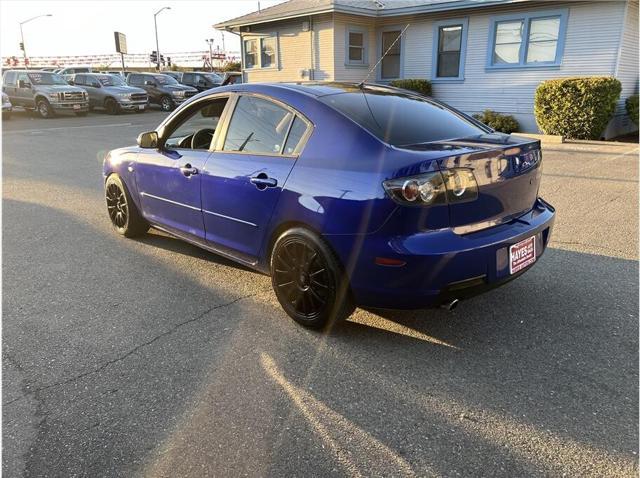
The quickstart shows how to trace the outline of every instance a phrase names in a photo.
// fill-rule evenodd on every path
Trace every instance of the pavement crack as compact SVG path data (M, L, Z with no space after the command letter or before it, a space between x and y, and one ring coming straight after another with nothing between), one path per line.
M71 383L102 371L111 365L123 361L143 348L153 344L162 338L170 335L182 327L198 321L205 317L215 310L223 309L243 300L254 297L265 290L262 290L257 292L238 297L230 301L220 304L212 306L196 316L182 322L176 324L167 330L140 344L123 354L113 359L107 361L96 368L73 376L66 379L36 388L32 389L26 390L22 396L4 403L1 405L7 406L18 401L27 396L46 390Z

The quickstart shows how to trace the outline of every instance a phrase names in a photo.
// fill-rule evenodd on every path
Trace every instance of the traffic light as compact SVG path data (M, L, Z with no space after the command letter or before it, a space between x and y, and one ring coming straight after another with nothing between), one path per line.
M167 66L170 67L172 66L171 59L171 57L167 57Z
M157 55L157 51L152 51L152 52L149 57L150 58L150 62L155 63L157 63L158 58Z
M24 43L22 42L19 43L20 49L22 51L24 51Z
M165 63L165 59L164 55L161 54L160 57L160 62L164 67Z

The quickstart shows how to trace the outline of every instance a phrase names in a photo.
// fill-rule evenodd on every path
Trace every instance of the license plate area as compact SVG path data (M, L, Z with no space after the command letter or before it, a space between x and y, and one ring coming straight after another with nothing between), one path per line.
M509 247L509 270L510 274L514 274L522 270L532 264L536 261L536 239L534 235Z
M73 107L74 110L78 110L81 109L81 105L79 104L74 104Z

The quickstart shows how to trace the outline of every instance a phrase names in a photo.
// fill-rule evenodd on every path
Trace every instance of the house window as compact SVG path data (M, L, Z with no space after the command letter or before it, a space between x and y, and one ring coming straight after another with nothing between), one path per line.
M400 77L401 63L401 30L395 31L386 31L382 32L382 48L381 55L386 55L382 60L380 73L381 79L395 79Z
M515 17L501 18L494 19L491 26L491 39L488 67L495 68L550 66L558 66L561 61L567 17L567 10L544 12L520 15Z
M346 59L345 63L348 65L365 65L368 63L367 58L367 34L366 29L356 27L348 26L346 34Z
M464 79L464 69L466 45L467 41L468 19L464 19L440 21L434 24L432 76L432 80L460 80Z
M244 40L244 68L253 68L257 66L257 39Z
M263 68L274 67L276 62L276 37L266 37L261 39L261 67Z

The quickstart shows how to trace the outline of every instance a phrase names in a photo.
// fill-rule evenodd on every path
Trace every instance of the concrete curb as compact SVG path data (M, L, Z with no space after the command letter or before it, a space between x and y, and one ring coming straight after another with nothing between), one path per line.
M549 143L554 144L560 144L566 141L563 136L538 134L528 133L515 132L514 135L527 137L540 140L541 142L549 144Z

